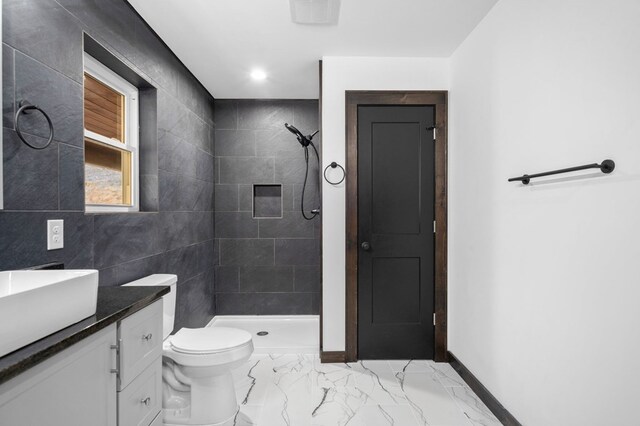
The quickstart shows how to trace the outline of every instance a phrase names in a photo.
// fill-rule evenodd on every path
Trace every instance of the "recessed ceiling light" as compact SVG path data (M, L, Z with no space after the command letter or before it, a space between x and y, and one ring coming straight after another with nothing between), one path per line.
M263 70L259 69L253 69L255 70L251 71L251 78L256 81L262 81L266 79L267 77L266 73Z

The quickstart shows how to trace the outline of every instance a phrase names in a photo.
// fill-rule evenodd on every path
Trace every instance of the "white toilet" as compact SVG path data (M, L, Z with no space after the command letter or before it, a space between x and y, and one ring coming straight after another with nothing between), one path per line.
M243 364L253 352L253 344L251 334L241 329L218 327L210 327L194 329L182 328L174 336L170 334L174 326L177 275L155 274L124 285L129 286L170 286L170 292L163 297L163 404L164 426L191 425L208 426L223 425L234 417L238 408L231 370Z

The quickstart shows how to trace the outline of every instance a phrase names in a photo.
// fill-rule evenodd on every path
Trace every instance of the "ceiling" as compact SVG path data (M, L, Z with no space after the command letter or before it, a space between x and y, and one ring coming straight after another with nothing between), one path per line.
M338 25L327 26L302 25L291 23L289 0L128 0L183 62L216 98L284 98L295 99L318 98L318 61L324 56L435 57L449 57L498 0L342 0ZM250 74L254 68L263 69L267 74L267 80L258 82L251 79Z

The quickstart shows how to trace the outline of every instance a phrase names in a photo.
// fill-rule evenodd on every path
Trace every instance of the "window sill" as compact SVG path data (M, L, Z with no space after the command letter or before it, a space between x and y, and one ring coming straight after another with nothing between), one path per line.
M85 214L94 214L117 213L138 213L140 212L137 207L119 206L90 205L85 205Z

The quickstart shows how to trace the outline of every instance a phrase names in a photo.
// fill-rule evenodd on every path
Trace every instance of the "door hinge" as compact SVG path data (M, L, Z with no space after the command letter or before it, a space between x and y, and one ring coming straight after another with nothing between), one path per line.
M433 313L433 324L435 327L436 323L436 313Z
M433 224L433 232L435 235L436 231L436 222L434 219Z
M435 126L431 126L426 128L428 130L432 130L433 132L433 139L435 142L436 138L436 130L437 130Z

